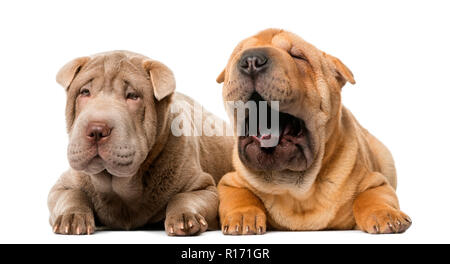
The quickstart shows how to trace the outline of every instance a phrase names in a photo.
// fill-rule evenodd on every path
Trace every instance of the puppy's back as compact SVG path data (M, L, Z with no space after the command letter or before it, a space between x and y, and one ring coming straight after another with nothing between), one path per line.
M191 111L184 117L190 120L192 127L200 134L194 135L194 131L191 131L191 136L189 136L192 140L196 141L196 146L198 146L198 152L200 164L203 170L213 176L217 184L221 177L232 170L232 152L234 141L233 136L226 136L226 131L228 127L228 123L203 108L202 109L202 118L201 122L194 121L194 108L196 112L200 107L193 107L200 104L191 98L181 93L175 93L173 103L178 104L186 110ZM205 129L205 127L211 127L212 122L223 124L222 130L221 128L222 135L211 135Z

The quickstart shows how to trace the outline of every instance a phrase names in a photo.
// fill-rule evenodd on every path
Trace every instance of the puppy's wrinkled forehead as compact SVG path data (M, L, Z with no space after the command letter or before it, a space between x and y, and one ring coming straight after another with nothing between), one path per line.
M130 83L138 90L149 85L148 78L149 80L149 75L142 66L143 59L141 56L124 53L108 53L104 54L99 54L91 57L93 58L81 69L78 78L78 83L85 83L94 79L98 79L95 83L99 84L100 81L102 89L109 89L113 87L112 82L117 79Z
M142 58L136 57L131 57L124 54L118 53L114 53L110 54L100 54L94 57L84 68L84 72L88 73L95 70L99 73L101 73L107 78L113 78L121 72L136 74L143 74L145 73L143 69L140 69L139 65L142 63Z

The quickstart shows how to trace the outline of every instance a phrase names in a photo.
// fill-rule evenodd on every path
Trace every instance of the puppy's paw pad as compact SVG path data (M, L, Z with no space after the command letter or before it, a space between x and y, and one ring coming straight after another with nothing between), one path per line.
M222 222L222 230L223 234L228 235L245 235L264 234L266 231L266 216L263 210L257 207L244 207L232 211L228 213L223 217Z
M166 233L170 236L183 236L198 235L207 230L208 225L204 217L200 214L187 212L188 213L181 213L167 216L165 222L165 227Z
M89 235L95 232L95 221L92 213L67 213L62 215L58 216L52 227L54 233L66 235L84 235L88 234Z
M410 227L412 223L411 219L404 213L399 210L393 209L382 209L371 212L363 222L361 228L365 231L372 234L383 234L402 233L406 231Z

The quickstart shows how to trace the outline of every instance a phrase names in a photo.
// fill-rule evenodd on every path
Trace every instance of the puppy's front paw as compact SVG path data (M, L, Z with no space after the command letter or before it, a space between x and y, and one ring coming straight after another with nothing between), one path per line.
M178 213L167 215L165 222L165 227L166 233L170 236L183 236L198 235L207 230L208 225L204 217L200 214L187 212L188 213Z
M262 234L266 232L266 216L264 211L257 207L252 206L250 207L245 207L236 209L228 213L221 219L222 223L222 230L223 234L228 235L247 235Z
M373 234L381 234L402 233L408 229L412 223L411 219L405 214L399 210L388 208L382 209L375 210L369 213L364 217L357 222L358 226L364 231Z
M94 233L95 229L95 222L94 217L92 213L67 213L57 217L57 218L53 225L53 229L54 233L68 235L81 235L90 234Z

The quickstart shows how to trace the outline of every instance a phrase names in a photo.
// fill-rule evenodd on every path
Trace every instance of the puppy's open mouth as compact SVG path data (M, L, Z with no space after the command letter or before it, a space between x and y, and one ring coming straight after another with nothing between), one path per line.
M304 137L306 129L304 121L289 114L281 112L277 112L278 116L278 129L274 128L272 131L272 127L265 132L260 122L258 122L257 129L257 133L250 133L249 124L249 118L247 117L245 121L246 123L246 127L245 136L250 137L258 143L259 143L261 148L266 151L270 151L271 149L275 148L284 140L294 143ZM268 116L267 124L271 127L271 118L272 117ZM259 114L258 117L259 120Z
M257 117L255 121L255 116L248 115L245 120L245 134L239 137L238 148L241 161L250 168L257 170L283 170L288 169L298 171L305 170L312 162L313 156L310 146L309 133L303 120L287 113L274 111L268 106L266 111L260 108L260 102L265 100L258 94L254 92L248 101L255 101L257 108Z

